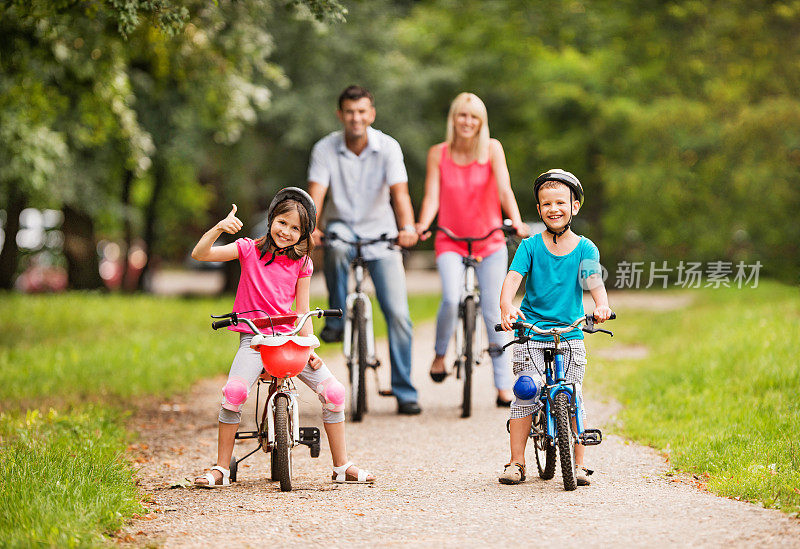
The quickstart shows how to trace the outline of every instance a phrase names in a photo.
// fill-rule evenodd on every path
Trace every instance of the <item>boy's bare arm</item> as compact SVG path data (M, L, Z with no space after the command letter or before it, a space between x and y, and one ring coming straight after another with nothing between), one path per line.
M511 324L518 318L525 319L524 315L519 308L513 305L513 300L520 285L523 279L523 275L515 271L509 271L503 283L499 302L501 313L501 324L504 330L511 330Z
M601 323L610 318L612 312L609 306L607 293L601 277L597 274L593 274L588 279L589 283L590 293L595 303L595 309L593 313L594 317Z

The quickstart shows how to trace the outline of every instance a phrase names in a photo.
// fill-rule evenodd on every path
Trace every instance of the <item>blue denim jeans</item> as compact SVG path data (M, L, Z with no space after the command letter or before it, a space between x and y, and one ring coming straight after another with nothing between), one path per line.
M464 286L463 280L465 268L461 255L454 252L444 252L437 257L437 266L441 277L442 299L437 318L435 351L437 355L445 355L456 326L459 302L461 298ZM500 320L499 300L501 287L507 271L508 250L504 247L482 260L476 268L477 283L480 290L480 299L481 309L490 345L502 346L510 341L510 335L505 332L495 332L494 327ZM492 358L495 388L502 390L510 390L512 383L512 375L509 357L510 353L507 349L500 356Z
M383 257L366 261L366 266L375 287L377 299L387 323L388 332L392 390L399 403L417 402L417 392L411 381L412 327L408 304L404 266L399 251L391 251ZM325 265L324 270L329 296L329 307L345 310L349 279L349 267L355 255L355 248L338 241L333 241L326 246L324 257ZM343 330L343 318L332 318L328 317L325 324L333 329ZM353 234L347 234L338 223L335 232L348 240L354 239ZM386 244L375 244L381 246Z

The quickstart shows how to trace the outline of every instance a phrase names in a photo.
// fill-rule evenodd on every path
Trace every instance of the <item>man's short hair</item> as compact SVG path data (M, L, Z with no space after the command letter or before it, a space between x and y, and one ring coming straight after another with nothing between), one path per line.
M339 110L342 110L343 102L347 100L354 101L367 97L372 105L374 106L374 98L370 91L361 86L351 85L346 88L340 95L338 99L338 106Z

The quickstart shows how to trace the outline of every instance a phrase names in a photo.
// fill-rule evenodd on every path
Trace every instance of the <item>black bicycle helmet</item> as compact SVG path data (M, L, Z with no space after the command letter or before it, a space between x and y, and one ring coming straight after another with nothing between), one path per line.
M295 200L303 205L307 211L309 220L308 226L304 228L303 238L314 232L316 225L316 207L313 200L307 192L297 187L287 187L277 192L269 205L267 214L268 220L268 227L271 227L274 219L274 211L277 205L284 200L291 199Z
M533 189L534 195L538 204L539 200L538 193L541 186L547 181L558 181L568 186L578 201L582 205L584 197L584 192L581 184L578 178L570 172L559 169L552 169L541 174L535 179Z
M305 208L308 214L308 222L307 226L303 228L301 239L306 238L312 234L316 226L316 207L313 200L307 192L297 187L287 187L279 191L273 198L268 208L267 215L267 231L266 238L270 246L276 250L273 255L265 265L271 264L278 255L287 251L291 246L281 248L276 245L272 238L270 232L275 215L274 212L278 204L285 200L289 199L297 201ZM259 259L263 259L267 251L268 247L264 245Z

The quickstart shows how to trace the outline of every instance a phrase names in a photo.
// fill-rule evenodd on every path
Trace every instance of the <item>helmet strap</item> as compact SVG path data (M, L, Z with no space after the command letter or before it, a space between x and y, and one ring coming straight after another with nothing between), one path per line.
M277 247L273 241L270 235L268 235L268 245L263 248L260 255L259 260L263 260L264 256L267 252L270 247L276 250L272 253L272 257L263 265L267 266L271 264L279 254L284 254L291 248L295 245L291 245L284 247Z
M558 232L556 232L551 229L545 225L546 227L547 232L548 232L553 235L553 243L557 245L557 237L559 237L563 235L570 227L571 219L562 230Z

